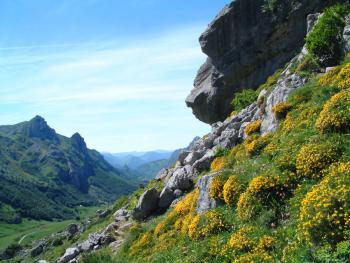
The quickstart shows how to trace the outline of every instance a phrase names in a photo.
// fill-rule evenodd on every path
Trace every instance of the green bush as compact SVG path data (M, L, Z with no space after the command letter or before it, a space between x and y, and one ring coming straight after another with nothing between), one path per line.
M265 12L273 12L271 13L275 12L278 6L278 0L265 0L263 5L262 7L262 11Z
M250 105L252 103L257 99L257 92L251 89L246 89L236 93L231 103L232 106L234 111L239 111Z
M306 38L306 46L312 57L315 58L318 63L323 66L329 66L336 65L340 60L342 56L343 43L342 36L343 29L345 25L345 17L348 12L348 5L344 4L337 4L324 10L324 14L319 18L319 20L310 34Z

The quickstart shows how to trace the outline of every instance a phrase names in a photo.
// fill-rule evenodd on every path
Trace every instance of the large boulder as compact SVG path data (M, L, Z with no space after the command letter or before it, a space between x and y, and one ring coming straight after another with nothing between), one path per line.
M206 154L200 159L196 161L193 165L192 170L193 168L193 173L196 174L201 172L207 169L209 169L212 162L215 158L215 150L209 149Z
M138 203L132 214L135 219L138 220L143 220L153 213L155 211L158 209L158 205L159 195L158 191L154 188L147 190L143 193L139 199Z
M73 247L66 249L65 254L56 262L59 263L66 263L76 258L80 253L79 249L76 247Z
M186 165L185 167L181 167L176 170L172 175L165 186L173 190L178 189L186 191L186 190L192 189L193 185L191 177L192 173L192 169L190 165Z
M200 42L203 52L208 55L208 59L200 69L194 82L194 88L186 100L187 105L192 108L193 112L198 119L209 124L224 120L228 116L232 109L230 105L235 92L248 88L256 89L261 84L265 82L267 78L291 60L303 45L307 30L307 15L323 8L327 1L321 0L300 0L297 4L293 1L281 1L281 7L271 13L262 11L265 0L236 0L227 5L214 20L200 38Z
M196 185L196 186L199 190L196 209L198 213L203 213L209 210L210 209L215 208L217 205L216 201L210 197L210 185L215 174L211 174L211 175L204 176L199 179Z
M158 206L163 209L165 209L169 207L174 199L176 198L174 192L171 188L165 186L160 195L159 202Z

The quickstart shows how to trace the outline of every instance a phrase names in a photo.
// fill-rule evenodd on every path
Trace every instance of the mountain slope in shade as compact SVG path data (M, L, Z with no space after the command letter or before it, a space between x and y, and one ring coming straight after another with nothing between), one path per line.
M97 151L88 149L83 138L77 133L70 138L57 134L54 129L50 128L42 117L36 116L32 120L14 125L0 126L0 221L13 222L19 222L22 217L51 220L55 218L62 219L74 217L76 213L75 207L81 205L88 206L113 201L120 196L131 192L136 188L119 175L116 169L106 162Z

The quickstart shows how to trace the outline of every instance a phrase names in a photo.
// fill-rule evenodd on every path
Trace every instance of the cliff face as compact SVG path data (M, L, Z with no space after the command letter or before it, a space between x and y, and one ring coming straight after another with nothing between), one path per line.
M186 100L187 106L192 108L194 114L199 120L211 124L225 119L232 110L230 104L235 92L247 88L256 88L278 69L282 67L298 53L303 45L307 26L306 18L308 14L317 12L327 1L319 0L282 1L279 7L274 13L261 11L265 0L236 0L224 8L200 37L200 43L203 52L208 55L208 59L199 70L194 83L194 88Z

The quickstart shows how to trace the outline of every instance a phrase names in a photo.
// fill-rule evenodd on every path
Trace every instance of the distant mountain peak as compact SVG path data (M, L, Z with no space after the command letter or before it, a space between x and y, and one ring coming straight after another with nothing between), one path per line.
M77 132L75 133L71 136L71 139L73 146L79 150L83 151L87 150L87 146L83 137Z
M48 126L48 125L44 118L38 115L32 119L28 122L28 126L27 130L29 138L30 137L34 137L44 139L50 139L48 140L58 139L57 135L55 131L55 130Z

